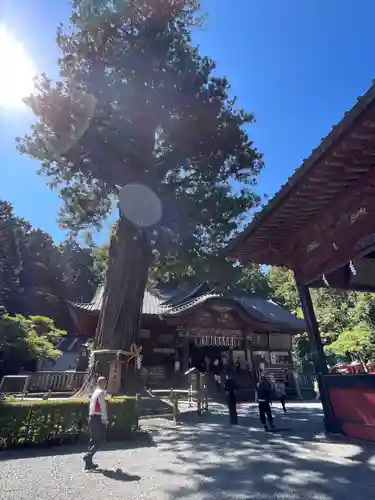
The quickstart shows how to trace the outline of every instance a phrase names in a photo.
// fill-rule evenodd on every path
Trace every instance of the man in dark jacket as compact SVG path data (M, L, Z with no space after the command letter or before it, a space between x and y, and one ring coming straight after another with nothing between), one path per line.
M230 423L233 425L237 425L238 423L237 407L236 406L237 401L236 396L236 392L239 388L237 382L227 373L224 388L225 394L226 392L228 411L229 409Z
M259 409L259 414L261 422L263 425L265 430L268 432L267 419L271 429L274 429L273 418L270 405L272 396L272 386L268 379L267 379L265 375L262 375L260 381L257 386L257 397Z

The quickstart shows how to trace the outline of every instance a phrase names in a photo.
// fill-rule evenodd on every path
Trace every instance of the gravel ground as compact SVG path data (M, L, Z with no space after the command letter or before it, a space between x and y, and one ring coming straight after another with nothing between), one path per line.
M219 405L212 406L212 414L198 418L195 414L183 413L181 425L174 425L170 420L152 419L143 422L144 433L136 441L121 449L108 448L98 453L97 460L101 468L98 472L83 472L81 450L74 448L58 448L38 456L28 456L23 452L14 452L0 455L0 500L101 500L105 498L126 500L135 499L166 500L175 499L208 500L240 499L253 500L263 499L344 500L348 499L375 500L375 446L364 442L345 443L343 439L327 440L322 433L320 405L316 403L298 403L289 405L289 413L285 416L275 407L276 420L279 432L266 434L258 424L255 404L240 404L240 423L239 427L229 427L226 409Z

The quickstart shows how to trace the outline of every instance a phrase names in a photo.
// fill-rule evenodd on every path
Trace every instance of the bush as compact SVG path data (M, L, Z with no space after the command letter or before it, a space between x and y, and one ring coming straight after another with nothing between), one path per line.
M27 318L19 314L12 316L3 313L0 317L0 376L12 373L18 373L21 367L25 367L39 359L55 359L59 357L61 353L55 347L58 341L67 332L57 329L52 319L40 316L31 316Z
M8 449L21 446L34 447L45 447L63 444L72 444L87 441L88 437L87 421L88 417L88 400L72 399L55 401L6 401L0 402L0 450ZM108 411L109 415L108 440L121 440L130 435L132 428L136 423L136 405L135 398L122 397L109 399Z

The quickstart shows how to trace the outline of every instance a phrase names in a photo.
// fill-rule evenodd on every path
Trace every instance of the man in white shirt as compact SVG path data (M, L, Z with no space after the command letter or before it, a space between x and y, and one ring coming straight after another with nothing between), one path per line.
M108 424L107 402L105 398L106 394L105 390L106 384L106 379L103 377L98 377L97 386L90 399L89 408L89 423L88 421L90 439L88 451L84 456L83 459L85 463L85 470L92 470L97 469L98 465L93 463L93 456L98 450L100 445L105 437L105 429Z

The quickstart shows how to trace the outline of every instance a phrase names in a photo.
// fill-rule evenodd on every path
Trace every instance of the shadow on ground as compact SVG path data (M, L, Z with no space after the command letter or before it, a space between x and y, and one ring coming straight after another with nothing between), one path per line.
M135 482L140 480L141 478L140 476L136 475L129 474L125 472L120 469L112 470L97 468L99 469L93 470L95 471L90 471L90 473L95 474L101 474L106 477L113 480L125 482Z
M173 450L176 462L182 464L186 475L195 479L189 486L165 491L173 498L192 498L197 494L201 498L234 498L259 499L340 500L362 496L367 499L375 498L375 484L373 480L375 468L375 446L369 442L346 441L342 438L330 439L323 434L321 410L316 407L310 408L291 408L287 415L281 415L279 408L274 408L277 428L281 431L267 434L259 425L255 406L248 410L239 410L240 425L232 427L228 425L228 416L213 407L213 413L200 418L195 414L182 414L180 425L172 426L159 433L155 427L155 439L160 452ZM167 475L176 474L173 470L163 468L162 463L157 470Z

